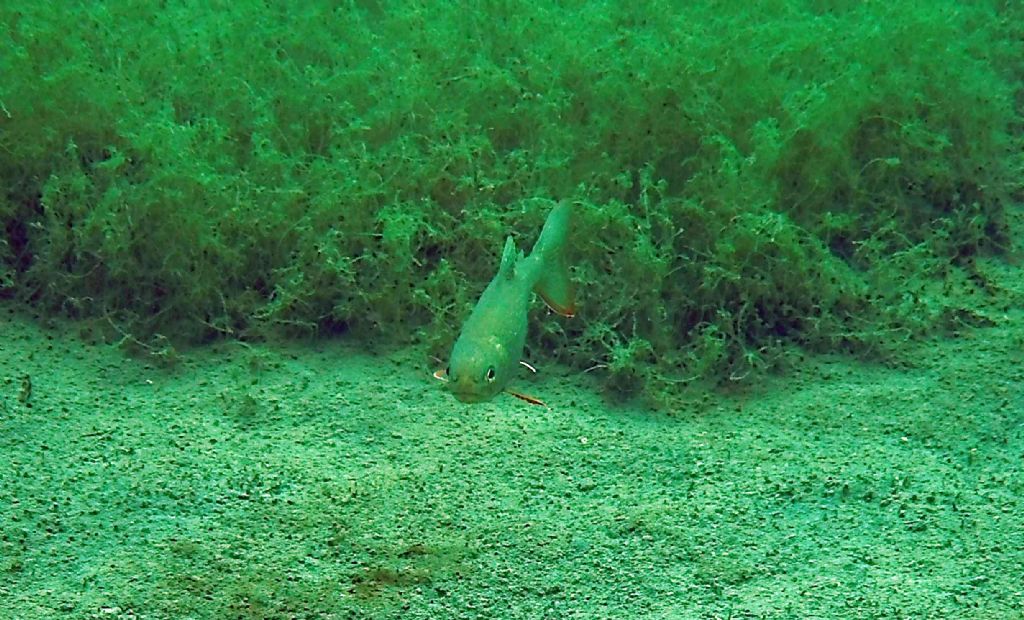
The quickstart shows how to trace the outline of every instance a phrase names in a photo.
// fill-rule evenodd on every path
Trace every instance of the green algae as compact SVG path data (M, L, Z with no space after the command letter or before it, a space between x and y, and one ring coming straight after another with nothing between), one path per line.
M101 339L133 338L145 350L166 351L165 342L350 332L365 341L423 340L432 354L442 355L497 262L501 239L511 231L536 231L552 199L580 200L585 208L575 233L582 312L576 321L542 328L531 335L530 354L590 369L616 394L662 395L696 379L728 383L784 366L803 349L889 356L911 339L944 328L976 289L975 258L1009 249L1004 206L1021 192L1021 8L1006 2L899 4L812 1L650 3L642 9L619 1L580 5L492 1L474 11L386 2L245 3L156 7L128 1L73 5L58 12L44 4L9 2L0 10L0 183L1 187L0 294L83 321Z

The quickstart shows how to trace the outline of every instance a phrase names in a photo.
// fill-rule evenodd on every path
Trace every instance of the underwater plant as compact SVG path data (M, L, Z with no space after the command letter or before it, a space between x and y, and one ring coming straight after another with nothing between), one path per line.
M1016 2L940 0L927 4L796 1L675 3L664 0L643 7L613 2L583 13L556 3L512 2L498 16L431 5L308 2L299 11L261 3L232 5L220 28L198 28L204 16L187 7L126 6L115 16L104 4L78 4L57 13L44 4L11 1L0 10L0 157L0 293L47 313L73 317L92 338L137 343L140 351L223 338L350 335L364 340L422 341L430 354L443 355L499 258L496 241L513 229L538 230L552 199L578 203L573 280L588 292L578 320L566 325L538 321L540 309L531 309L527 353L587 369L616 395L670 393L697 380L731 385L787 364L804 350L891 356L908 340L943 328L978 288L976 263L1009 247L1005 205L1021 198L1021 9Z

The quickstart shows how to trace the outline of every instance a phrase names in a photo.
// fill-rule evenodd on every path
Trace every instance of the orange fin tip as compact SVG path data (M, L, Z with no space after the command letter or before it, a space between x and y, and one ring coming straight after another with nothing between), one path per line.
M545 304L555 313L567 318L573 318L576 313L575 305L564 306L560 306L544 295L540 295Z
M552 409L548 405L538 398L523 394L508 390L506 390L507 393L515 397L525 401L531 404L545 407L549 410Z

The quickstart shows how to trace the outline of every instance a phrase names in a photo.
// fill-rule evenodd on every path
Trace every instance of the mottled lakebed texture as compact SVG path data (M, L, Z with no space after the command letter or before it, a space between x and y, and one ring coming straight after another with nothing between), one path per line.
M336 344L304 348L226 344L185 353L174 370L151 367L109 347L84 345L58 327L45 329L4 311L0 432L0 606L9 618L442 618L970 617L1019 618L1024 570L1022 335L1019 312L999 326L916 347L903 368L886 368L838 358L817 359L790 375L732 395L710 394L670 413L607 405L574 373L550 373L529 386L548 400L550 411L506 396L474 407L455 402L405 350L370 356Z

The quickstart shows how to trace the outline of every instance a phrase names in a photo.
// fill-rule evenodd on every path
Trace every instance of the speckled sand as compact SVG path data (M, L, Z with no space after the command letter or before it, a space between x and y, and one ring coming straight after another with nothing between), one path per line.
M111 347L82 344L69 326L42 327L5 307L0 375L0 618L1019 618L1024 605L1024 332L1020 313L955 339L923 344L906 355L906 368L885 368L836 357L811 359L802 370L737 394L710 393L671 415L606 404L595 392L590 378L545 370L526 388L552 405L550 411L507 397L476 406L457 404L430 376L420 354L404 350L370 357L338 343L284 347L227 343L184 353L176 368L159 369Z

